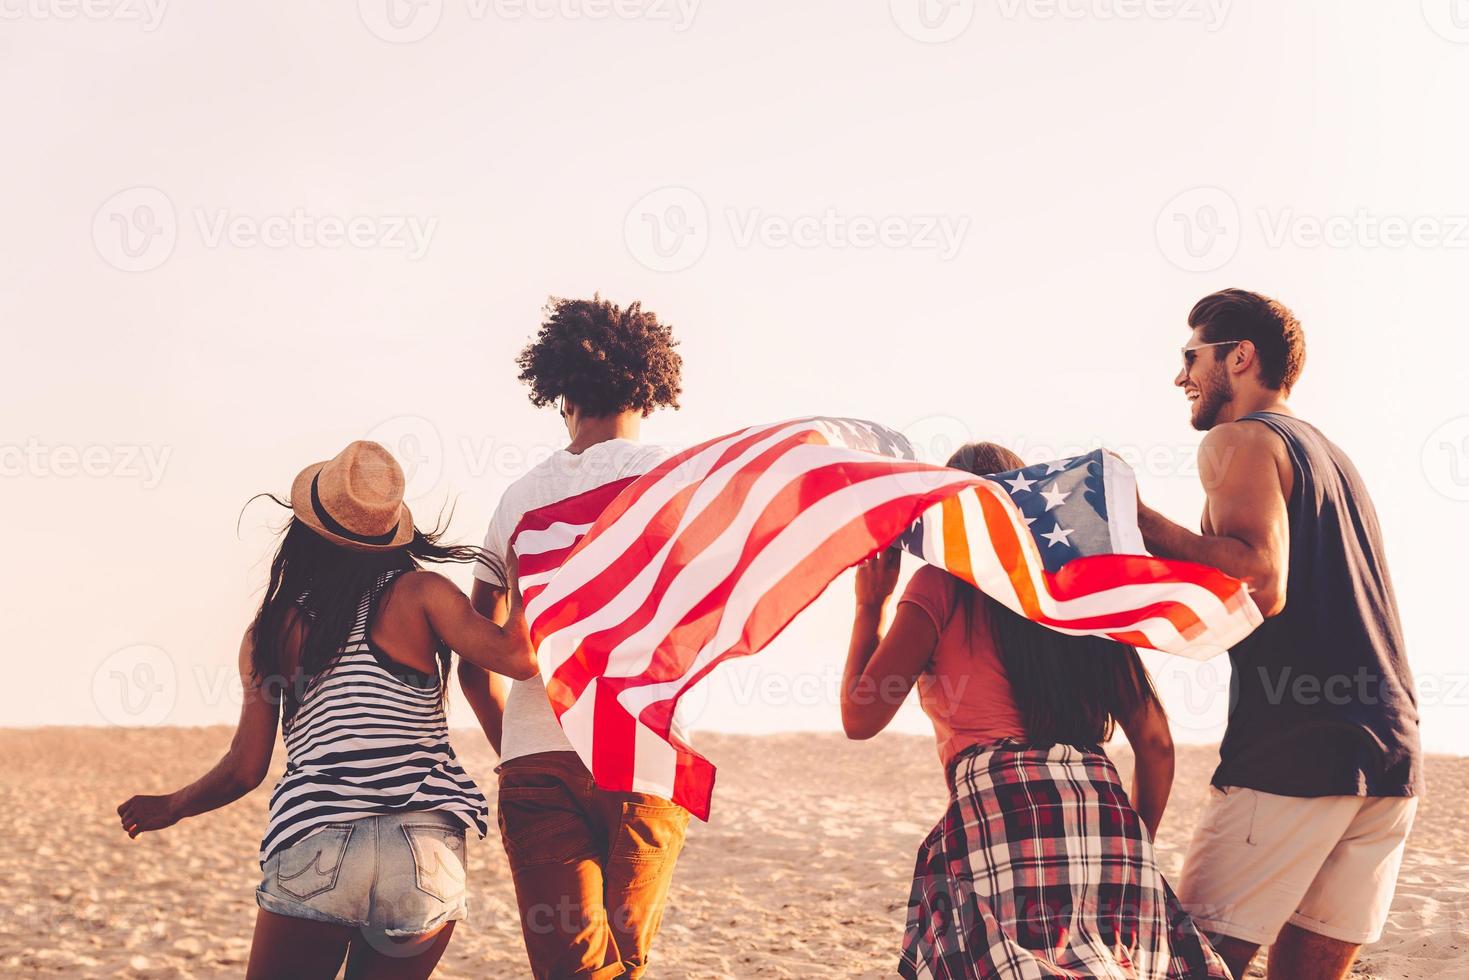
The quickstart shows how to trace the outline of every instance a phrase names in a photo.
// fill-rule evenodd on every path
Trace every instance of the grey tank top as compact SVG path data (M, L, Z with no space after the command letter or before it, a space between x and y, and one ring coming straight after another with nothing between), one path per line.
M1258 412L1245 418L1267 425L1284 440L1295 474L1289 509L1290 554L1285 608L1229 652L1233 668L1230 713L1213 782L1217 786L1240 786L1285 796L1413 796L1422 789L1418 707L1375 509L1361 477L1347 455L1311 425L1292 416Z

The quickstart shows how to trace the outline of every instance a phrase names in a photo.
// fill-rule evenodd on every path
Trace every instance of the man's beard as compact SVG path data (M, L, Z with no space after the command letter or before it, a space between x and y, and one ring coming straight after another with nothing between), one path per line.
M1208 431L1216 425L1219 417L1225 406L1232 402L1234 393L1230 379L1223 371L1219 371L1208 378L1207 383L1199 385L1199 399L1193 403L1192 424L1197 431Z

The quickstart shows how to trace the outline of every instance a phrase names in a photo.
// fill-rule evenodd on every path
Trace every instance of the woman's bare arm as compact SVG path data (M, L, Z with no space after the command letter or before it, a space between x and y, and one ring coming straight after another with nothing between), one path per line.
M1130 801L1155 839L1168 802L1174 777L1175 759L1174 745L1168 721L1162 705L1156 698L1151 696L1144 699L1136 710L1128 717L1119 719L1135 755L1134 775Z
M268 685L253 673L253 643L248 630L241 643L238 660L243 692L240 720L230 747L217 764L201 778L173 793L161 796L135 795L117 808L122 825L132 839L145 832L164 829L183 819L224 807L258 787L268 773L276 736L279 713L278 699L265 688L272 687L278 692L279 684Z
M495 751L500 754L505 710L508 694L508 686L501 675L485 669L462 657L458 660L457 673L461 690ZM471 604L481 615L498 624L505 624L509 615L509 599L507 589L476 579L471 594Z
M883 620L886 603L896 585L900 555L892 549L857 567L857 604L841 692L841 711L844 731L852 739L868 739L879 733L890 723L932 657L938 635L927 615L916 609L901 605L890 630L883 636Z
M418 593L430 626L436 635L464 659L483 669L519 680L526 680L537 675L539 669L515 582L511 583L511 603L504 626L499 625L479 613L460 589L444 576L429 571L413 576L420 581Z

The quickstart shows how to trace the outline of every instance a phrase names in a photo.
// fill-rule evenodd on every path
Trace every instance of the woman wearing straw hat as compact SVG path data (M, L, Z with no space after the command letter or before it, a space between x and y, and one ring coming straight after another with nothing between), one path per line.
M239 665L244 695L239 727L224 759L202 778L167 796L134 796L117 809L130 838L224 806L257 788L268 772L279 718L287 751L287 767L271 798L269 820L259 857L265 874L257 892L259 909L248 971L250 977L333 977L346 956L348 977L427 977L439 960L458 920L466 915L464 848L467 828L486 833L487 801L460 766L448 742L444 705L450 650L489 670L526 680L537 672L535 656L518 607L502 628L476 613L458 587L420 564L478 560L477 549L439 545L437 532L419 531L402 499L405 478L395 460L376 442L354 442L334 459L305 468L293 483L289 505L294 512L272 564L264 599L240 646Z

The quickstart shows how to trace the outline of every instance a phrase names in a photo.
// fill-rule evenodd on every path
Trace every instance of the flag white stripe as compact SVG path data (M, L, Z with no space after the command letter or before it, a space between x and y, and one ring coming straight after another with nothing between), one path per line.
M660 509L690 482L705 479L723 453L748 433L742 432L717 441L678 466L676 478L663 478L652 484L632 506L579 553L576 561L564 564L552 583L525 610L532 621L547 607L559 601L583 586L622 555L644 532L648 524ZM796 426L786 426L763 441L768 443L800 429Z
M758 601L797 564L858 515L911 494L899 473L842 487L808 507L778 533L751 561L726 599L718 628L709 642L702 646L681 679L631 688L621 692L619 700L636 718L646 706L671 696L687 683L687 676L695 674L736 643ZM631 670L641 658L640 652L626 642L613 649L605 675L610 676L636 676L642 672ZM950 484L972 479L968 474L955 471Z

